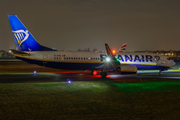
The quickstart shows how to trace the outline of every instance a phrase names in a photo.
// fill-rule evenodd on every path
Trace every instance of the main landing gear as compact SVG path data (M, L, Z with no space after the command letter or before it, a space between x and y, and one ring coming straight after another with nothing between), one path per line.
M102 70L101 75L101 77L104 78L106 78L107 74L107 72L103 72Z
M121 74L121 68L119 67L115 70L120 74Z

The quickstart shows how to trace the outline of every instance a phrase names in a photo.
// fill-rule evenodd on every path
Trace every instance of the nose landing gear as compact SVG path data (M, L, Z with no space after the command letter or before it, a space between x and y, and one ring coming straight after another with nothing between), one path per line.
M159 75L162 75L162 70L159 70Z

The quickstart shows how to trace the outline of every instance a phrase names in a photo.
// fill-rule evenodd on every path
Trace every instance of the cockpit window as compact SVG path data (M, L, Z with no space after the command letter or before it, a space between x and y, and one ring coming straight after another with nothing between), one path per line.
M156 55L155 57L154 55L154 60L157 61L161 60L160 59L160 57Z
M167 60L171 60L168 56Z

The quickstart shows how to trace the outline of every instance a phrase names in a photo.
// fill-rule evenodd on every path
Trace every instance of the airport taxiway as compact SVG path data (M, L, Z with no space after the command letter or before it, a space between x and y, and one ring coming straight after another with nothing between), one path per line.
M136 74L127 74L123 75L115 73L108 73L108 74L107 78L101 78L101 76L99 75L90 75L90 72L87 72L81 73L81 71L76 71L76 73L72 73L71 71L67 72L41 72L33 73L33 71L31 72L8 72L0 73L0 83L24 83L43 82L63 82L68 80L75 81L99 81L114 80L130 82L153 81L151 80L156 79L161 79L159 80L168 79L175 79L180 80L180 71L167 71L162 73L164 74L160 75L159 76L158 71L144 72L139 72Z
M115 80L129 82L131 82L152 81L154 79L158 79L162 80L167 79L175 79L180 80L180 69L178 69L180 65L178 62L174 69L168 71L164 71L163 70L162 75L159 75L158 71L140 71L139 70L137 74L118 74L113 72L109 72L107 78L101 78L100 73L98 74L100 75L90 75L91 71L77 71L63 70L47 68L46 67L29 64L25 62L0 62L0 83L24 83L31 82L29 83L36 82L63 82L68 80L75 81L98 81ZM37 71L36 72L36 73L33 72Z

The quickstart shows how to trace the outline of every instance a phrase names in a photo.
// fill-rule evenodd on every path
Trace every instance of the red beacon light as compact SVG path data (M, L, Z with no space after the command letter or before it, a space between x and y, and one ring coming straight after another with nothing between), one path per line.
M93 75L97 75L97 71L94 70L93 73Z
M116 52L115 50L112 51L114 55Z

